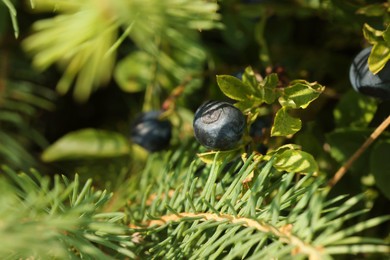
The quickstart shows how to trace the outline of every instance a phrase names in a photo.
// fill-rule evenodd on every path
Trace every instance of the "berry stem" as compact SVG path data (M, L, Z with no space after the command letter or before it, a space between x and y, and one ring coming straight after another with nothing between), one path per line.
M340 167L333 177L328 183L328 186L333 187L344 175L352 165L354 161L358 159L365 150L372 144L374 140L378 138L383 131L389 126L390 122L390 116L388 116L372 133L370 136L361 146L348 160L344 165Z

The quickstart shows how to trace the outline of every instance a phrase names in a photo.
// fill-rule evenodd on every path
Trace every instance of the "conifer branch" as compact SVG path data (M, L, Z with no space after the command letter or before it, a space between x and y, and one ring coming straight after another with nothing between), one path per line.
M80 182L77 175L73 181L64 176L55 175L53 183L34 169L28 173L17 173L8 167L2 166L0 174L0 188L2 192L0 207L0 239L2 243L0 250L0 255L7 259L23 259L35 256L44 259L57 258L61 259L77 257L99 259L113 259L118 256L136 257L134 250L136 238L123 223L124 213L120 212L101 213L100 209L110 200L111 194L106 191L94 190L91 181L87 181L84 185Z
M128 227L141 235L144 241L153 241L151 249L147 243L141 243L145 251L140 251L141 255L147 257L143 252L149 252L155 257L180 255L184 258L194 259L205 258L215 259L223 257L229 259L242 258L250 252L252 258L301 256L311 259L325 259L334 254L346 254L346 248L353 246L357 238L363 246L361 252L373 252L375 247L380 252L388 252L390 248L383 240L367 238L358 236L366 229L390 220L387 216L359 222L356 226L347 226L347 222L366 213L366 210L351 211L352 207L361 201L362 195L345 200L346 195L327 200L328 188L322 189L325 185L325 179L314 174L298 175L294 173L280 172L273 168L273 159L260 165L253 155L249 156L245 163L239 160L232 163L217 163L216 157L213 164L204 167L199 160L191 161L187 157L194 154L188 147L182 147L170 156L163 159L169 167L155 171L150 166L140 175L137 187L140 191L137 195L131 198L128 209L132 218ZM142 212L137 208L142 202Z
M210 213L184 213L166 215L159 218L147 221L140 226L129 225L130 227L135 229L140 228L154 228L157 226L163 226L173 222L177 222L186 221L187 219L217 222L237 224L249 228L253 228L261 232L269 233L279 238L281 242L295 246L293 250L292 254L298 254L302 253L308 256L312 260L322 259L322 253L323 249L320 247L317 248L306 243L291 233L292 229L292 225L290 224L278 228L249 218L241 217L237 217L225 214L221 215Z

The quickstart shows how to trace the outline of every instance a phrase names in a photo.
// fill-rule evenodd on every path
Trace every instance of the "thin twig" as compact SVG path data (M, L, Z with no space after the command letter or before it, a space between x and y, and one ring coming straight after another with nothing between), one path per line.
M349 159L335 174L332 179L328 182L328 186L333 187L344 175L352 165L356 159L358 159L365 150L373 143L375 139L377 139L380 134L389 126L390 122L390 116L388 116L373 132L370 136L361 146Z

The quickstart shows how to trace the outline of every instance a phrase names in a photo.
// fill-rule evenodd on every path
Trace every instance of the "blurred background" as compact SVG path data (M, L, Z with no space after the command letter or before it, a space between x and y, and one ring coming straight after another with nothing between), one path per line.
M290 80L303 79L312 82L316 81L326 87L325 93L307 109L296 114L303 120L303 128L298 134L278 143L291 142L301 145L303 150L312 153L319 165L321 172L330 178L390 112L390 103L354 92L349 81L349 68L355 55L370 44L363 33L365 24L379 31L387 30L389 2L361 0L230 0L212 1L190 0L186 1L166 0L57 1L51 0L17 1L1 0L0 5L0 163L18 170L27 170L33 167L47 174L59 173L71 175L78 171L82 179L92 177L102 186L115 183L143 167L143 162L150 154L131 144L129 137L131 123L139 113L163 108L170 111L169 118L175 128L170 150L184 142L193 142L192 124L193 114L197 107L208 99L226 99L216 84L216 75L226 74L239 77L249 65L261 76L274 72L278 73L281 83L287 85ZM373 215L390 213L389 200L390 174L389 153L390 134L387 130L357 161L333 192L354 194L365 191L367 207L371 207Z

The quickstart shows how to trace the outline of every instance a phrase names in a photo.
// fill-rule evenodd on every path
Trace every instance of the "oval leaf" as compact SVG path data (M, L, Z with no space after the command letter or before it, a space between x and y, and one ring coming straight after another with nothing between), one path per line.
M368 66L370 71L374 74L376 74L381 71L386 64L390 58L390 47L386 42L382 41L377 43L373 46L372 50L368 59Z
M283 107L277 112L274 120L274 124L271 129L271 136L287 136L293 134L294 134L300 130L302 124L300 119L290 116L286 107Z
M42 160L46 162L50 162L62 160L92 158L113 157L125 155L129 152L129 145L125 137L115 132L93 129L83 129L77 131L71 132L62 137L45 150L42 155Z
M251 86L246 85L240 80L237 78L233 76L227 75L217 75L217 82L219 87L224 94L228 97L234 100L241 101L248 99L248 98L252 93L250 87Z
M252 93L256 89L258 84L258 80L256 77L256 75L252 68L250 66L246 68L243 75L242 76L242 82L246 85L250 86L252 90Z
M281 171L301 173L313 173L318 171L318 166L313 156L310 154L303 151L289 149L291 150L284 150L281 154L277 154L275 159L273 165L277 170Z
M324 88L323 86L315 82L314 83L310 83L303 80L293 81L290 86L284 89L283 96L279 98L279 101L282 106L294 108L294 109L301 108L305 108L313 101L318 98L319 95L323 92Z
M383 32L379 30L377 30L373 28L367 24L364 24L363 30L363 34L365 38L370 44L374 44L383 39Z
M221 164L225 162L229 162L238 157L240 153L238 152L242 149L240 148L238 149L231 150L225 151L213 151L197 154L200 159L201 160L205 163L207 164L211 164L214 162L215 158L215 156L219 156L216 159L216 163L219 164Z
M389 24L385 30L384 30L383 34L383 38L388 45L390 44L390 26Z
M279 81L278 77L276 73L272 73L267 76L266 77L259 85L258 87L259 91L260 92L256 93L256 97L260 98L263 101L268 104L271 104L278 98L279 94L276 87L277 87Z

